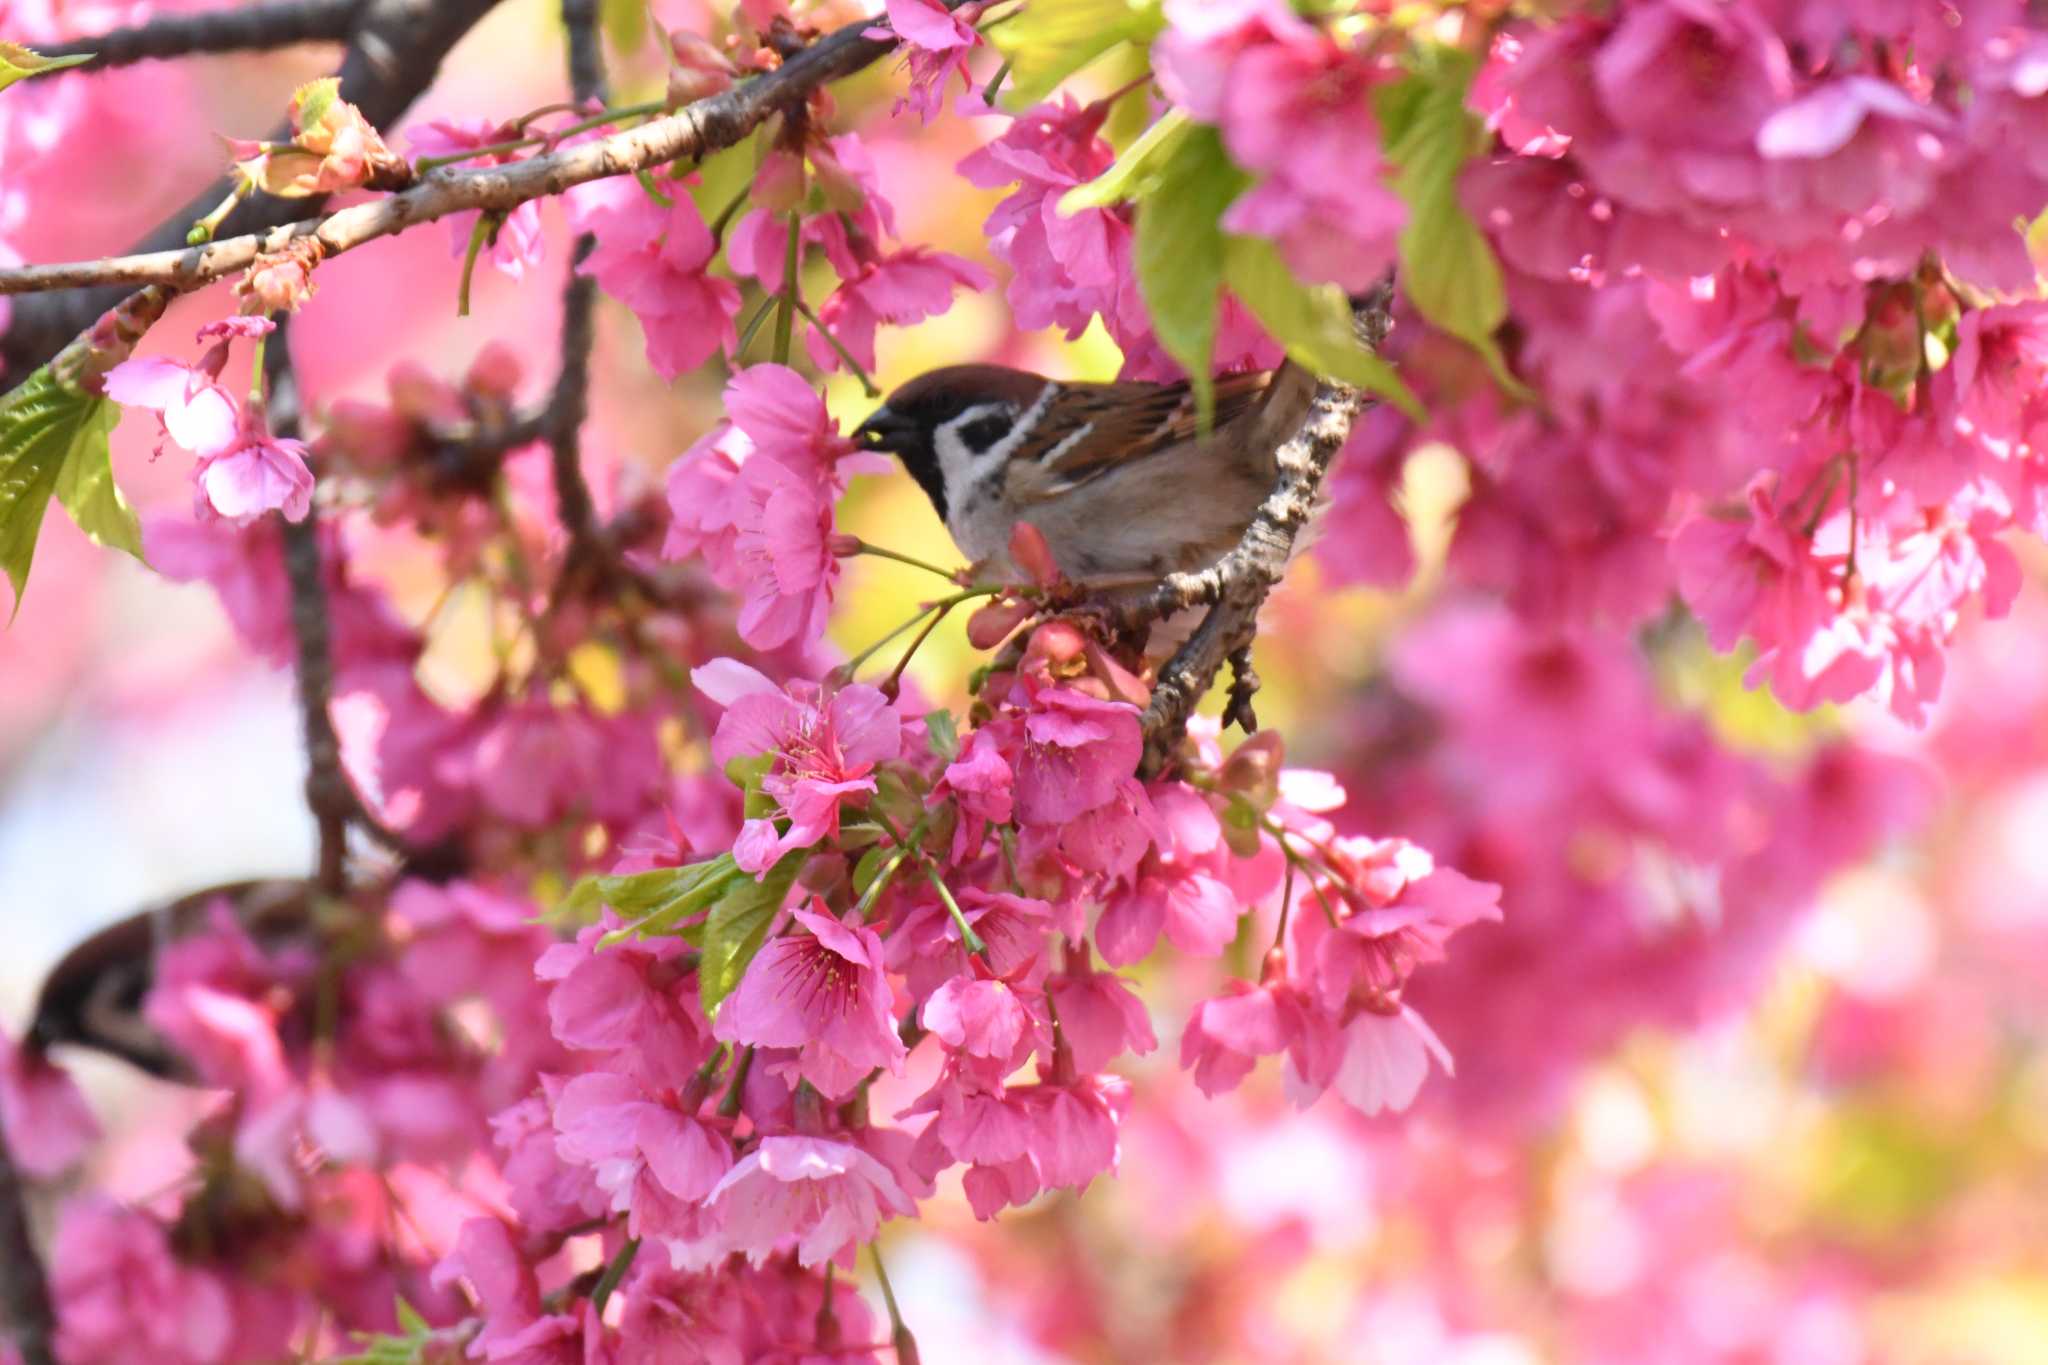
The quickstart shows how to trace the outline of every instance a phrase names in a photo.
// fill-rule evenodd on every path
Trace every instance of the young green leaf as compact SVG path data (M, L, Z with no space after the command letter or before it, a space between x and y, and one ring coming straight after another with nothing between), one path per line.
M1352 309L1342 290L1334 285L1310 287L1298 279L1280 256L1274 244L1264 238L1228 237L1225 248L1225 282L1294 361L1318 376L1340 380L1368 392L1382 395L1420 422L1425 416L1422 405L1391 364L1361 344L1354 329Z
M55 58L46 57L18 43L0 41L0 89L26 78L80 65L92 60L94 54L79 54Z
M1067 191L1059 201L1059 212L1069 215L1090 208L1106 208L1125 201L1143 199L1155 190L1163 170L1182 144L1196 129L1183 110L1174 109L1153 123L1108 169L1094 180Z
M1014 107L1029 105L1044 98L1067 77L1121 41L1147 45L1164 25L1159 0L1033 0L1018 13L989 32L990 41L1010 63L1009 83Z
M950 763L958 758L960 750L959 736L955 719L949 710L940 709L927 713L925 718L928 742L934 754Z
M700 996L708 1015L730 994L761 947L770 926L810 851L798 850L784 856L757 881L749 878L735 878L722 898L712 908L705 928L700 966Z
M1381 123L1386 159L1397 168L1393 185L1410 209L1399 243L1402 289L1425 319L1478 350L1501 387L1526 398L1527 390L1511 375L1494 335L1508 314L1503 272L1487 240L1458 199L1457 180L1469 160L1483 145L1482 124L1466 109L1465 98L1476 64L1467 53L1426 48L1414 74L1375 92L1375 113Z
M602 938L599 946L609 946L630 937L664 933L703 911L742 875L729 851L707 861L678 868L659 868L625 876L584 878L571 892L568 907L581 909L596 903L607 904L632 921ZM684 929L684 937L694 937L689 929Z
M141 556L141 538L135 515L113 483L108 440L119 417L119 405L65 384L45 365L0 401L0 562L12 583L18 612L49 498L57 496L77 524L96 542Z
M1225 237L1219 221L1225 209L1244 189L1249 179L1230 160L1215 129L1203 125L1178 141L1151 194L1139 204L1134 243L1134 273L1160 343L1193 380L1199 429L1206 431L1213 417L1214 393L1211 365L1225 261Z

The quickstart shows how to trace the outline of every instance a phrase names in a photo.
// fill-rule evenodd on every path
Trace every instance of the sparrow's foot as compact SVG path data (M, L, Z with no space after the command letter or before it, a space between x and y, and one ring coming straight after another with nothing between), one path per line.
M1261 685L1261 680L1252 663L1251 646L1247 644L1235 650L1229 655L1232 677L1222 721L1226 728L1235 722L1246 735L1254 734L1259 728L1252 701Z

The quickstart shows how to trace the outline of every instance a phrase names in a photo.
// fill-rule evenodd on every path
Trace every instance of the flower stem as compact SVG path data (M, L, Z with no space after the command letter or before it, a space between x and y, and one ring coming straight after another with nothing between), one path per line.
M660 114L667 108L663 101L650 101L606 110L556 130L480 146L441 156L420 159L415 164L416 171L423 175L433 170L481 157L503 155L534 145L552 142L617 121Z
M784 264L784 281L776 314L774 349L776 363L786 366L789 362L798 289L798 272L801 242L801 215L791 212Z
M193 246L202 245L212 241L219 226L226 217L254 188L254 182L245 174L238 178L233 188L220 204L204 217L196 221L187 232L186 243Z
M902 1318L889 1276L880 1254L878 1242L871 1242L868 1247L891 1324L891 1340L899 1365L916 1365L918 1355L915 1339Z
M886 678L880 685L880 690L892 699L898 695L902 676L919 649L951 611L968 594L962 594L938 604L936 609Z
M594 1314L601 1316L609 1298L623 1280L633 1264L641 1245L640 1239L636 1237L625 1242L618 1253L606 1267L592 1292L590 1301Z
M880 398L881 392L867 372L833 333L824 325L813 311L800 297L794 300L796 308L810 323L817 334L823 337L848 367L861 384L867 397Z
M958 583L954 571L946 570L924 560L861 540L859 544L859 553L886 559L921 569L952 582Z
M987 946L966 919L956 900L936 870L927 862L924 868L927 878L938 894L960 933L963 945L969 953L987 957Z
M458 317L468 317L470 312L471 287L477 259L484 245L493 237L503 218L489 213L480 213L473 228L466 248L458 290Z
M737 1056L731 1081L726 1093L721 1100L717 1111L720 1117L731 1119L738 1116L742 1102L744 1085L754 1059L755 1049L752 1045L742 1048Z

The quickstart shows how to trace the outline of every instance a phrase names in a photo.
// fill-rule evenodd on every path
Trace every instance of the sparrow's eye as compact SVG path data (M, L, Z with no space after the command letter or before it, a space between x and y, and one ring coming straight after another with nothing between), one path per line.
M978 452L984 452L990 449L1010 433L1013 420L1000 414L988 414L971 421L959 429L958 435L965 445Z

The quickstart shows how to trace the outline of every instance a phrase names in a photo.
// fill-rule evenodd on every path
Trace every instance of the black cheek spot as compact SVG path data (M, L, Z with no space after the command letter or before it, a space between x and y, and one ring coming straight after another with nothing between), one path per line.
M1012 428L1012 420L994 413L977 419L961 428L958 434L963 443L976 452L985 452L993 447L1008 435Z

